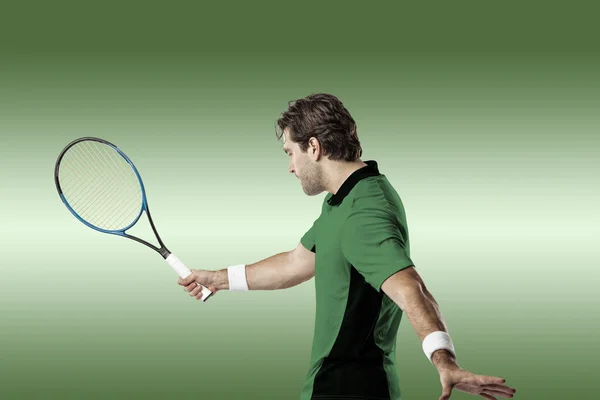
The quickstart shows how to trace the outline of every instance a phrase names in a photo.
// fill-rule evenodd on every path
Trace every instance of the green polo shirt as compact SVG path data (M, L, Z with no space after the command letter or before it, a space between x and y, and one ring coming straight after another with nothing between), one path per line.
M382 399L400 400L399 378L395 364L395 349L398 328L403 312L381 289L382 283L393 274L414 264L410 258L409 241L405 212L400 197L384 175L379 173L376 161L370 160L367 165L351 174L334 196L330 192L325 198L320 216L301 239L302 246L315 253L316 312L314 337L310 361L310 368L301 391L301 400Z

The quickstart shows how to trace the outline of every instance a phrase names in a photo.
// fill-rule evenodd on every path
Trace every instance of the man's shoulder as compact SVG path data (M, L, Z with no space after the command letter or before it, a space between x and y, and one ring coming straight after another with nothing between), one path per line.
M383 174L368 178L361 182L352 193L352 197L350 202L351 206L350 213L360 212L364 211L373 214L383 213L392 216L403 213L403 204L397 191Z
M396 193L396 191L385 175L381 174L379 175L366 178L360 181L352 192L354 200L361 200L366 202L371 201L385 203L386 196L388 198L390 193Z

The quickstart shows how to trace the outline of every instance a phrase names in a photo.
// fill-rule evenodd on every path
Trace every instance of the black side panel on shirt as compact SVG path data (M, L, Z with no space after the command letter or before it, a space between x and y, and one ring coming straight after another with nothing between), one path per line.
M348 396L352 398L379 399L390 399L387 379L383 364L383 351L375 345L374 331L381 307L383 295L375 290L352 265L351 272L350 285L347 304L339 333L330 353L324 360L322 365L315 378L313 389L313 399Z

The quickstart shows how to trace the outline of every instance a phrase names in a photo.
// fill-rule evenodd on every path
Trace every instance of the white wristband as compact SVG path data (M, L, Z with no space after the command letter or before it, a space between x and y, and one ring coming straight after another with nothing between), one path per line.
M237 291L244 292L249 290L246 277L245 265L237 265L228 267L228 273L229 291Z
M442 331L437 331L431 333L427 335L423 341L422 346L425 353L428 359L433 363L432 358L432 354L437 350L444 349L450 352L456 358L456 353L452 341L450 337L446 332Z

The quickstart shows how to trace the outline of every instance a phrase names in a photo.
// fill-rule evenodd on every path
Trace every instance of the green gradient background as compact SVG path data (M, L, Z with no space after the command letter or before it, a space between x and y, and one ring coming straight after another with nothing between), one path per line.
M308 366L315 303L313 281L282 292L221 293L205 304L190 300L177 284L173 271L154 253L131 242L89 230L70 216L55 192L52 173L56 156L66 143L79 136L100 136L117 144L132 158L144 178L154 219L167 245L191 268L219 269L236 263L250 263L294 247L318 214L323 195L307 198L287 169L287 159L274 136L274 122L290 100L323 90L340 96L357 121L365 159L374 159L399 192L407 212L414 262L442 309L459 354L460 365L474 372L505 377L521 399L580 399L596 395L599 326L598 265L599 214L600 70L595 12L573 2L568 9L545 2L543 8L506 3L494 6L470 2L461 7L339 9L332 6L268 4L241 7L228 4L218 9L172 3L166 10L150 2L139 8L107 3L91 11L75 4L6 7L0 17L0 221L0 244L5 259L0 267L0 398L147 398L296 399ZM440 392L438 374L426 359L407 318L401 323L397 356L404 399L436 399ZM456 391L452 399L475 398Z

